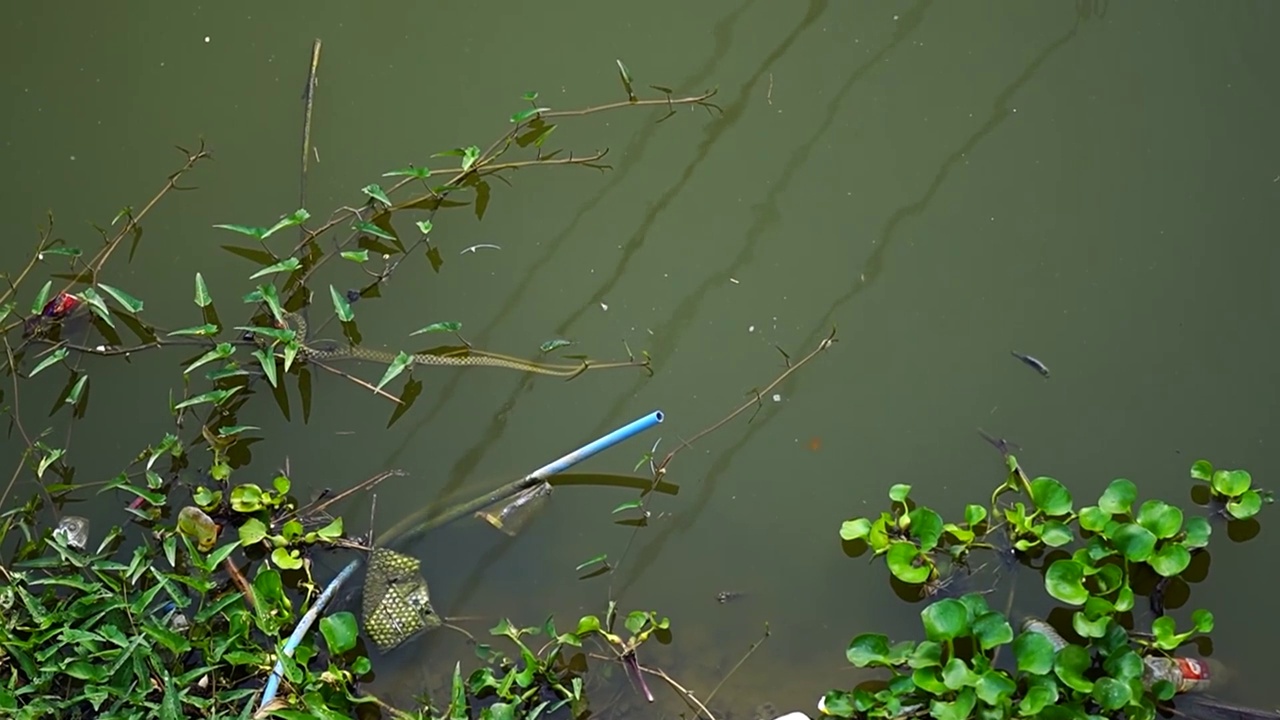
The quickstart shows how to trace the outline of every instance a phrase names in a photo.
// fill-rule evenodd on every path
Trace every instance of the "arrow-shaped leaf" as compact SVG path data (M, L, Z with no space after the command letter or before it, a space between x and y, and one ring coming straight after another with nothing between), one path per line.
M263 370L266 377L272 387L277 387L277 371L274 354L268 353L262 349L257 349L252 354L258 361Z
M230 343L220 343L213 349L207 352L195 361L184 370L184 375L189 373L200 366L216 360L224 359L231 356L235 351L235 347Z
M362 192L378 202L388 207L392 205L391 201L379 184L371 184L362 188Z
M410 166L410 167L398 170L390 171L382 174L383 177L407 176L421 179L425 179L431 175L431 171L427 168Z
M255 239L262 240L267 236L268 229L264 228L234 224L215 224L213 228L223 229L254 237Z
M212 336L217 334L220 330L219 325L208 323L203 325L184 328L167 333L168 336L182 335L191 336Z
M365 221L354 223L351 229L379 238L394 241L398 239L393 235L388 233L373 223Z
M350 304L344 295L337 290L332 284L329 288L333 305L337 316L341 322L350 322L355 318Z
M89 376L87 375L81 375L69 393L65 401L68 404L75 405L81 396Z
M202 308L208 307L213 302L201 273L197 272L195 275L195 295L194 300L197 305Z
M309 212L304 209L299 209L289 215L284 217L264 232L261 239L264 239L284 228L296 226L300 225L310 218Z
M239 385L230 388L211 391L192 397L174 406L174 410L182 409L204 403L212 403L215 405L219 405L245 386Z
M68 355L67 349L61 347L56 350L44 358L31 372L28 377L33 377L47 368L64 360Z
M79 297L89 305L91 311L105 322L109 326L113 328L115 327L105 302L102 298L94 289L90 287L81 292Z
M108 285L104 283L98 283L98 287L108 294L127 310L132 313L136 314L142 311L144 306L143 302L124 291Z
M513 124L518 124L523 123L543 112L547 112L551 108L543 107L536 107L534 108L529 108L513 114L510 120Z
M363 263L369 260L369 253L367 249L363 249L358 251L344 251L339 254L344 259L358 263Z
M250 279L255 279L267 275L280 272L294 272L301 266L301 262L295 257L288 257L288 258L264 268L250 276Z
M37 294L32 304L31 311L31 315L38 315L42 313L43 309L47 302L51 290L52 282L51 280L46 282Z
M414 336L427 333L436 332L451 332L455 333L461 330L462 323L454 321L443 321L434 323L411 333L410 336Z
M379 391L389 382L396 377L413 364L412 357L401 350L397 355L376 387Z

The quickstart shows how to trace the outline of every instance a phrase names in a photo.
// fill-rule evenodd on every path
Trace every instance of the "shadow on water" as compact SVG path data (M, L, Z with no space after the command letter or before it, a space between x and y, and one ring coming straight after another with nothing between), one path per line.
M1090 16L1081 12L1069 31L1048 46L1030 62L1021 74L996 97L991 117L953 153L945 159L935 177L920 199L897 210L887 221L876 248L870 255L864 272L854 283L850 290L838 298L824 315L802 347L814 346L829 330L837 313L851 300L878 278L883 267L883 258L903 222L924 212L955 166L1011 114L1005 106L1013 95L1033 77L1048 59L1076 36L1082 22ZM655 537L643 547L619 591L628 589L652 566L673 534L685 532L697 521L713 494L717 481L728 468L733 458L769 420L765 417L750 427L738 441L719 454L706 474L690 510L681 514L656 533ZM903 17L918 24L927 3L913 10L914 17ZM816 139L815 135L796 155L806 154ZM774 214L764 214L759 222L773 222ZM758 236L759 232L754 226L750 235ZM892 43L902 42L901 32ZM791 393L802 381L797 380ZM832 106L841 99L838 94ZM750 257L745 250L741 257ZM788 170L795 164L795 157ZM700 288L698 294L706 291Z
M783 39L742 84L737 99L723 107L723 115L710 126L679 179L654 204L636 231L624 245L622 255L610 276L591 294L592 298L601 297L623 275L630 260L643 245L649 229L669 204L679 196L699 166L722 136L742 117L749 101L749 92L762 78L770 66L787 53L801 34L824 13L828 4L827 0L811 0L808 10L796 27ZM533 379L525 377L498 410L478 441L459 458L449 474L449 479L436 496L441 498L456 491L505 431L508 417L521 396L530 391ZM509 296L498 316L503 317L516 306L540 267L549 262L554 252L572 233L577 224L625 178L625 173L614 176L592 199L585 203L569 226L551 241L547 251L526 275L528 279ZM713 72L717 63L731 44L732 36L729 30L735 20L750 7L747 3L717 24L715 53L705 66L683 83L690 86L705 81ZM418 430L426 426L452 394L454 385L450 384L428 414L414 428L401 446L387 458L390 464L409 446ZM564 335L593 303L584 301L580 308L559 324L552 334ZM656 131L657 126L648 126L625 152L628 158L643 149ZM601 424L608 424L611 414Z

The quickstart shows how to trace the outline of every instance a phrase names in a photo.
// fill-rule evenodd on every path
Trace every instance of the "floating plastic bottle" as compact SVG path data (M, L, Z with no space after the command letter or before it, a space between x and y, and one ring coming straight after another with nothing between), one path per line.
M1210 672L1208 664L1195 658L1181 657L1149 656L1143 658L1144 665L1143 684L1149 691L1158 681L1166 680L1173 684L1176 694L1203 692L1210 687ZM1049 639L1056 652L1067 646L1068 642L1048 623L1035 617L1027 617L1022 621L1021 626L1024 632L1035 632Z

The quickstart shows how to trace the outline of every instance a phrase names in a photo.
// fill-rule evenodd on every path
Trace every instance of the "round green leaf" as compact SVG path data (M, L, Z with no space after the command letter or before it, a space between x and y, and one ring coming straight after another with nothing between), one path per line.
M972 633L983 650L988 650L994 647L1010 643L1013 639L1013 631L1008 621L1002 613L996 612L988 612L975 619L972 626Z
M1095 685L1085 677L1085 673L1090 667L1092 662L1088 650L1078 645L1068 645L1059 652L1053 663L1054 672L1063 683L1079 692L1089 692Z
M1092 620L1088 618L1084 612L1078 611L1073 613L1072 620L1073 628L1077 634L1085 638L1102 638L1106 633L1111 618L1105 616Z
M1190 563L1191 557L1190 553L1183 545L1175 543L1167 543L1148 558L1147 562L1157 573L1164 577L1173 577L1185 570Z
M1260 510L1262 505L1262 496L1255 490L1247 490L1241 494L1239 498L1228 502L1227 507L1228 512L1236 519L1245 519L1250 518L1257 514Z
M234 487L230 495L231 508L237 512L248 513L257 512L262 506L262 489L255 484L247 483Z
M1016 689L1016 684L1005 673L995 670L990 670L983 674L976 685L976 691L979 699L988 705L999 706L1001 702L1012 696Z
M941 667L942 647L940 643L926 640L919 643L915 648L908 662L909 666L916 669L930 667Z
M358 633L356 619L350 611L342 611L320 618L320 630L325 639L331 655L341 655L355 647Z
M1202 609L1198 609L1192 612L1192 622L1195 629L1201 633L1211 633L1214 627L1214 616L1210 611Z
M1054 598L1071 605L1081 605L1085 602L1089 595L1083 584L1085 574L1083 565L1075 560L1060 559L1053 562L1047 571L1045 577L1045 589Z
M917 507L908 514L910 521L910 534L918 540L920 548L926 552L936 547L943 530L943 520L935 511L925 507Z
M1125 523L1111 533L1111 538L1115 547L1131 562L1142 562L1149 558L1154 549L1156 538L1150 531L1143 527L1134 523Z
M1110 677L1103 677L1094 685L1092 696L1105 710L1117 710L1126 706L1132 698L1132 691L1128 683L1120 681Z
M846 652L846 656L850 663L857 667L864 667L882 664L889 653L889 644L887 636L880 634L862 634L853 638Z
M1120 566L1113 564L1109 564L1099 567L1094 575L1100 594L1109 594L1121 586L1124 581L1124 571Z
M1054 666L1054 658L1055 652L1052 642L1042 634L1035 632L1023 632L1013 642L1012 646L1019 671L1035 675L1043 675L1049 672Z
M920 612L927 639L935 641L944 641L968 635L970 630L967 626L968 612L964 604L957 600L949 598L945 598L926 607Z
M1060 547L1071 543L1074 539L1074 535L1067 525L1057 520L1051 520L1040 526L1038 530L1041 539L1048 547Z
M299 569L303 566L303 562L300 558L298 550L290 550L284 547L279 547L271 552L271 561L278 567L285 570Z
M1251 487L1251 475L1245 470L1219 470L1213 473L1212 485L1215 491L1229 497L1236 497L1242 494Z
M860 539L865 539L869 534L871 530L871 522L865 518L858 518L849 520L843 522L840 529L840 537L846 541L852 541Z
M970 504L965 507L965 522L970 528L974 527L983 521L987 516L987 509L980 505Z
M966 687L957 694L954 701L946 702L939 700L935 700L930 703L930 715L937 720L968 720L977 702L976 694L972 688Z
M906 484L893 484L889 491L889 496L892 501L897 502L904 502L909 494L912 485Z
M1069 514L1072 508L1072 498L1070 493L1058 480L1048 477L1038 477L1030 482L1031 497L1036 507L1049 516L1059 516Z
M1101 509L1110 514L1128 514L1136 497L1136 486L1130 481L1122 478L1113 480L1100 498L1098 505Z
M830 690L822 699L822 705L826 714L836 717L847 718L851 718L855 715L855 710L851 694L847 692L838 690Z
M942 673L943 682L950 690L956 690L976 684L979 677L971 671L967 664L960 659L953 656L944 667Z
M1214 467L1209 461L1201 459L1194 462L1190 471L1190 475L1192 479L1200 480L1206 482L1211 482L1214 471Z
M1097 506L1089 506L1082 509L1079 514L1079 523L1081 528L1090 532L1101 532L1105 527L1107 522L1111 520L1111 514L1103 510Z
M1185 527L1185 539L1183 543L1187 548L1191 549L1205 547L1208 545L1210 536L1212 531L1212 527L1206 518L1199 516L1194 516L1186 520Z
M1059 699L1058 685L1051 676L1032 676L1027 679L1027 690L1019 704L1019 711L1022 717L1033 717L1039 714L1046 706L1051 706Z
M1138 512L1136 519L1137 523L1151 532L1159 539L1172 537L1178 533L1182 527L1183 513L1178 507L1170 505L1162 501L1153 499L1143 503Z
M915 544L907 541L899 541L892 543L886 555L886 562L892 574L903 582L914 585L924 583L929 577L933 568L933 564L925 554L921 553Z
M915 685L922 690L931 694L938 695L950 692L941 679L941 670L935 666L915 669L912 674L912 679Z
M1135 651L1128 647L1124 647L1119 649L1107 658L1104 664L1105 671L1112 677L1123 682L1142 678L1145 668L1142 658Z
M1134 592L1128 585L1124 585L1120 590L1115 601L1115 607L1118 612L1129 612L1134 606Z

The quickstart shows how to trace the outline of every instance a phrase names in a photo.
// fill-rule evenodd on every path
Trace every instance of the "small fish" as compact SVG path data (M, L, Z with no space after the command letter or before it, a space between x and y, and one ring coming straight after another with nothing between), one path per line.
M1010 351L1013 356L1034 369L1044 377L1047 378L1051 375L1047 366L1041 361L1034 357L1014 351Z

